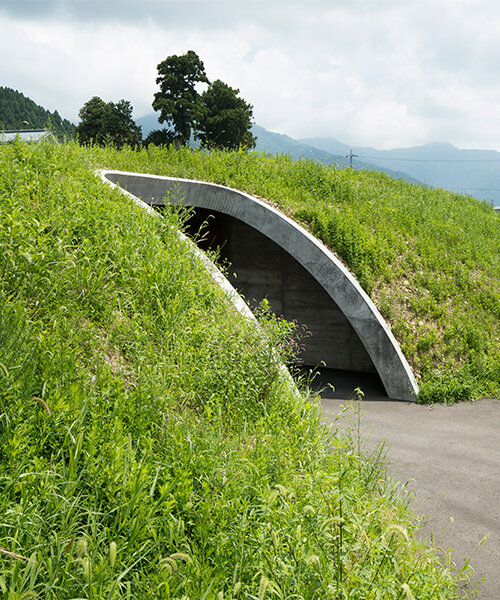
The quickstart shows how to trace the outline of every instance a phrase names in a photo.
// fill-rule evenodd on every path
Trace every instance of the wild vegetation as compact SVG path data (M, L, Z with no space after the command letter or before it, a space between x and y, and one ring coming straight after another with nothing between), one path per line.
M182 215L169 210L164 219L145 213L117 191L112 191L93 174L96 164L132 161L132 153L89 149L75 144L29 146L18 143L0 148L0 593L9 600L78 598L99 599L262 599L267 598L433 600L459 598L456 580L431 551L414 541L414 520L386 478L380 460L364 460L357 444L323 427L316 403L296 394L279 374L274 351L287 328L268 316L267 339L232 309L187 245L174 233ZM137 155L145 170L175 156L157 151ZM185 151L184 164L204 157ZM229 160L254 160L236 153Z
M309 160L294 161L286 156L266 156L242 151L230 152L204 152L199 150L150 147L139 152L105 153L99 160L100 164L128 170L207 180L244 190L270 202L307 227L339 256L355 275L389 323L421 384L420 400L424 402L448 402L500 395L500 230L499 217L490 206L472 198L408 183L380 173L330 168Z
M0 133L4 130L28 129L33 128L39 129L50 128L51 130L58 139L71 138L75 136L75 127L71 122L66 119L62 119L57 111L51 112L36 103L19 92L7 87L0 87Z

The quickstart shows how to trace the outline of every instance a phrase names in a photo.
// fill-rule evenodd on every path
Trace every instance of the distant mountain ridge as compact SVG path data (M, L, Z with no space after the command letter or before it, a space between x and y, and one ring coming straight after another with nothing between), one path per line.
M337 152L332 152L311 144L304 140L296 140L286 135L271 132L258 125L254 125L251 130L257 139L256 144L256 150L273 154L287 154L296 159L308 159L316 160L330 166L335 166L341 168L345 168L350 166L350 160L347 155L350 151L341 149ZM353 167L358 169L375 170L384 172L394 177L417 183L419 182L403 171L397 171L390 168L377 166L367 161L358 161L353 163Z
M420 146L387 150L380 150L370 147L349 146L333 138L303 138L300 142L331 153L347 152L351 150L360 158L354 159L353 164L357 166L359 161L368 162L378 167L389 167L397 171L403 171L423 183L435 187L440 187L463 194L468 194L496 205L500 204L500 152L493 150L474 150L460 149L449 143L433 143Z

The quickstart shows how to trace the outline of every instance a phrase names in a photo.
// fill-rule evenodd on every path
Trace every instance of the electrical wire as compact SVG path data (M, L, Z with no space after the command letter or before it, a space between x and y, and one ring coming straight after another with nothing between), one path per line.
M413 162L423 162L446 163L500 163L500 159L483 159L485 160L477 159L431 159L433 158L426 159L406 158L388 157L366 156L359 155L359 158L364 159L376 160L383 161L385 160L390 161Z

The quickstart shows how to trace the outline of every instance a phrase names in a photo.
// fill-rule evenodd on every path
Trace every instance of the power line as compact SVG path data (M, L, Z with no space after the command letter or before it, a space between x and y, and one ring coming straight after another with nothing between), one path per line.
M448 189L453 190L475 191L496 192L500 192L500 189L492 188L485 188L465 187L459 187L443 186Z
M446 163L500 163L500 159L483 159L485 160L477 159L436 159L430 158L426 159L406 158L390 157L370 156L366 156L360 155L359 158L383 161L384 160L391 161L414 162L423 162Z

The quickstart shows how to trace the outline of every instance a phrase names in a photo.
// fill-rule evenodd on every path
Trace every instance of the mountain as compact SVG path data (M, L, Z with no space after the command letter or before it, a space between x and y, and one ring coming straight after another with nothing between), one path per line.
M406 172L414 178L433 187L440 187L486 200L494 204L500 204L500 152L492 150L472 150L460 149L448 143L436 143L413 147L387 150L378 150L374 148L349 146L333 138L306 138L298 141L326 152L335 153L351 151L358 156L360 161L367 161L378 167L387 167ZM356 158L353 164L357 164Z
M479 199L483 199L493 204L500 205L500 152L489 150L462 150L448 143L437 143L414 147L380 150L370 147L358 147L349 145L333 138L313 138L295 139L286 135L272 132L258 125L253 125L252 132L256 137L256 151L274 154L288 154L294 159L310 159L342 168L349 166L350 162L348 156L352 149L354 156L352 166L357 169L377 170L414 183L423 183L433 187L441 187L458 193L469 194ZM142 128L144 138L151 130L162 128L154 112L135 120Z
M294 139L286 135L272 132L258 125L254 124L251 131L256 138L256 151L273 154L288 154L294 159L311 159L332 166L343 168L348 167L350 163L345 150L338 152L331 152ZM163 124L159 124L156 113L150 113L139 118L134 122L141 127L144 139L152 130L163 128ZM357 161L355 168L381 171L395 177L415 182L413 178L403 172L397 172L388 168L375 166L367 162ZM198 145L192 142L193 147Z
M75 133L75 127L70 121L61 118L57 111L51 112L44 108L14 89L6 87L0 87L0 131L4 130L41 129L48 127L52 130L56 137L60 139L73 137Z
M342 145L333 151L316 146L304 140L297 140L286 135L271 132L258 125L253 125L252 132L257 138L255 150L262 152L266 152L272 154L287 154L296 159L311 159L332 166L343 168L350 166L350 160L348 156L350 149L348 146ZM420 183L406 173L382 166L378 166L366 161L355 161L352 166L358 169L375 170L386 173L394 177L416 183Z
M141 127L143 138L144 140L151 131L164 128L164 125L158 122L158 115L153 112L145 115L135 120L136 124Z
M252 125L252 134L256 137L256 145L255 150L262 152L273 154L288 154L294 159L303 159L307 158L331 165L335 164L340 167L344 167L349 165L349 160L345 157L298 141L286 135L277 133L271 132L262 127L257 125Z

